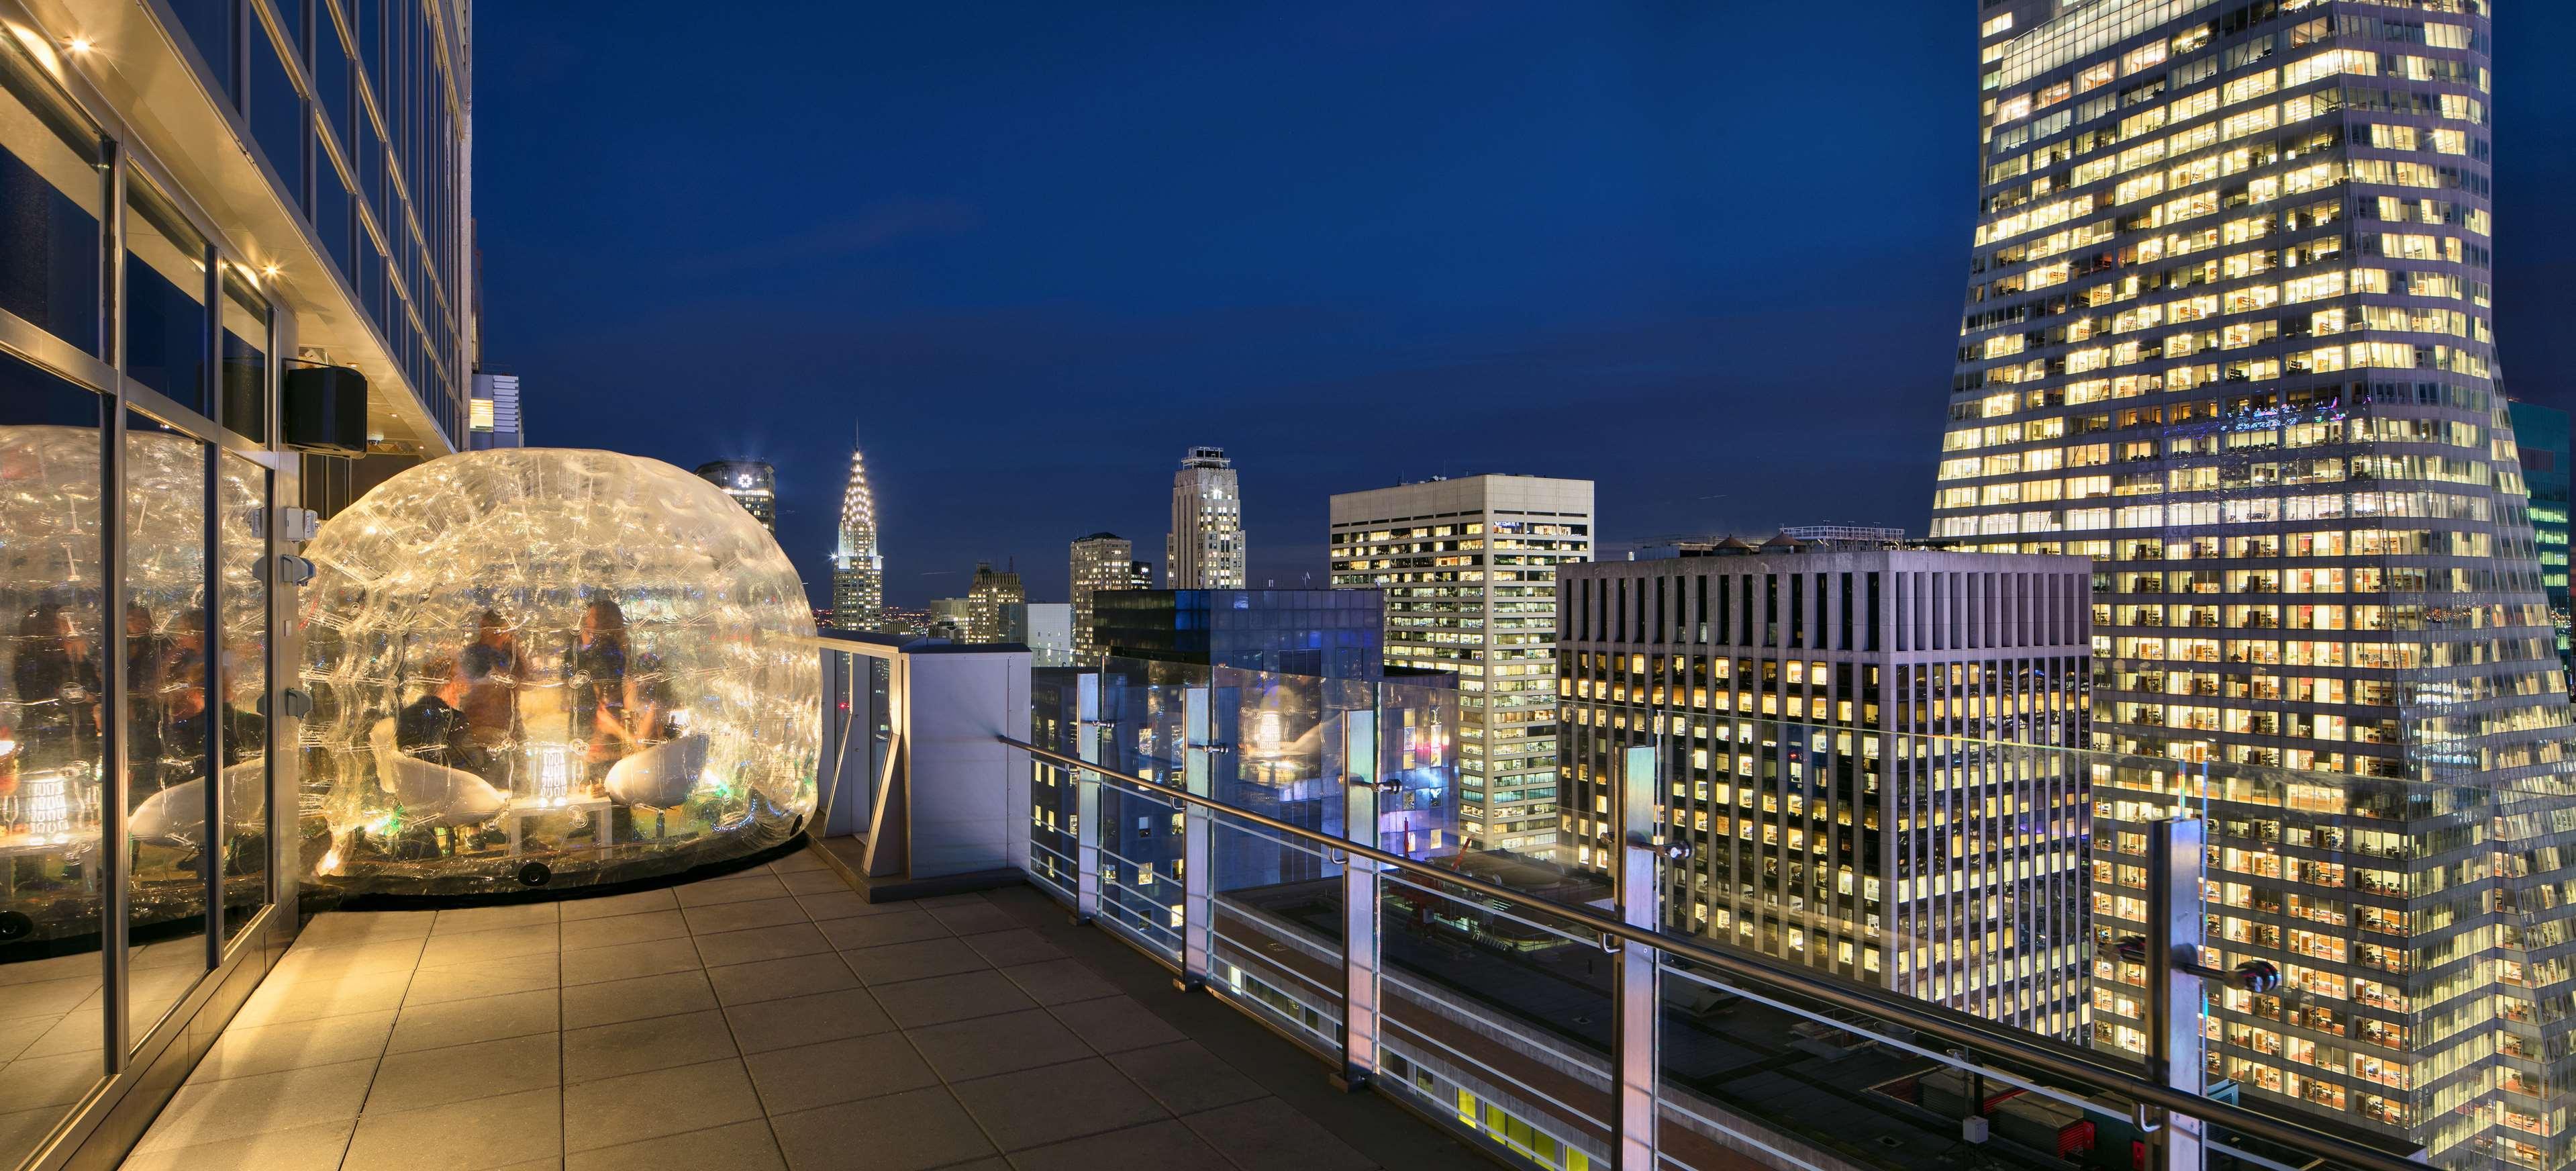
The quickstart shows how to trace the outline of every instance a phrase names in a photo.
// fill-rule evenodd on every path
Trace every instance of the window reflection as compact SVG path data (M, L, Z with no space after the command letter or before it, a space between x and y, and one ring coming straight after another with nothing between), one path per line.
M129 211L126 221L126 374L186 408L203 413L207 408L205 382L207 315L205 305L207 245L170 204L136 175L128 179Z
M124 753L127 770L129 942L153 955L137 961L128 979L130 1040L139 1043L166 1011L194 984L204 957L203 814L211 735L207 664L209 631L206 603L206 444L129 413L124 450Z
M266 552L267 468L229 451L220 457L218 470L219 650L216 660L218 706L214 715L221 765L223 811L216 856L224 875L224 929L227 937L236 934L266 900L268 777L267 773L268 595L259 567Z
M226 428L256 442L266 440L269 310L266 301L246 282L240 270L227 265L224 280L224 298L221 305L222 421Z
M62 113L57 98L30 74L12 46L0 46L0 307L93 355L100 353L101 210L105 204L104 155L97 135Z
M8 1043L0 1048L0 1084L11 1088L0 1108L0 1164L15 1164L101 1074L98 854L106 673L103 564L99 538L103 400L99 396L0 353L0 1016Z

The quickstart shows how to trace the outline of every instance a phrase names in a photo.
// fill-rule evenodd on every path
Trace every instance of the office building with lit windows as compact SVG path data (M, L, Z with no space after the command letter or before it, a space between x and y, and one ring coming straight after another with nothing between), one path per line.
M391 4L320 0L0 0L0 650L0 850L0 1017L17 1040L0 1061L0 1167L117 1166L318 905L298 816L310 777L295 746L311 742L300 676L308 596L281 572L309 535L303 510L336 513L367 485L469 445L469 380L475 367L468 174L472 80L470 6L445 0Z
M2567 412L2517 400L2510 403L2519 461L2530 500L2529 510L2541 574L2561 661L2576 679L2576 655L2571 655L2568 569L2570 544L2570 418Z
M970 643L1024 643L1026 638L1026 594L1020 575L1012 571L997 571L988 563L978 563L970 583L964 641Z
M1243 589L1247 583L1246 541L1238 472L1220 447L1193 447L1174 476L1170 529L1166 544L1166 589Z
M1688 857L1666 867L1662 904L1667 925L2056 1038L2086 1033L2088 773L2070 751L2083 745L2089 653L2089 566L2076 557L1967 554L1924 549L1851 550L1779 537L1757 548L1741 541L1666 559L1564 566L1554 585L1561 622L1562 862L1608 877L1619 851L1613 791L1628 747L1657 748L1668 840L1688 843ZM1959 739L2030 746L1962 753Z
M473 375L469 410L467 447L472 451L525 446L519 377L513 373L479 372Z
M1100 591L1151 587L1150 578L1142 583L1135 581L1132 542L1104 530L1079 539L1070 544L1070 587L1074 665L1096 666L1099 649L1092 637L1094 607L1093 596Z
M1460 829L1471 847L1548 855L1557 840L1556 576L1559 566L1591 560L1594 534L1594 487L1590 481L1520 475L1478 475L1333 495L1329 506L1332 587L1379 590L1386 596L1385 654L1389 665L1456 673L1460 695Z
M832 557L833 626L840 630L865 631L878 629L885 607L883 561L879 550L878 529L873 492L866 471L863 452L853 447L838 528L838 542Z
M2490 27L2485 0L1988 0L1980 5L1980 204L1931 532L1966 549L2083 555L2094 562L2092 743L2128 757L2093 778L2096 944L2144 930L2142 819L2193 814L2210 822L2213 940L2228 959L2276 962L2289 986L2280 997L2227 990L2210 998L2208 1073L2238 1082L2248 1100L2299 1106L2421 1143L2437 1164L2479 1158L2552 1169L2570 1163L2563 1099L2569 1085L2567 900L2546 895L2567 842L2568 711L2511 417L2499 392L2491 310ZM2092 1018L2098 1045L2144 1049L2143 970L2101 948Z
M713 484L739 503L773 535L776 529L776 480L774 467L766 462L749 460L719 460L699 465L694 471L697 476Z

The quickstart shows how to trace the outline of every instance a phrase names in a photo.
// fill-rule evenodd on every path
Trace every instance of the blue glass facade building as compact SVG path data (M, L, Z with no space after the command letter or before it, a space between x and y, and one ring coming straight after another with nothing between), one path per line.
M2569 665L2571 686L2576 686L2576 652L2571 652L2569 585L2570 521L2570 417L2567 412L2516 400L2509 405L2525 486L2530 496L2529 509L2544 587L2555 631L2555 645L2562 662Z

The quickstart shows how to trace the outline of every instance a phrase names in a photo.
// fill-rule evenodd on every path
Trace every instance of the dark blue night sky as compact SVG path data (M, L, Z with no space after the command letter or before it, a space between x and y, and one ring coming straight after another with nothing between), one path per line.
M1222 444L1243 468L1255 583L1322 580L1326 496L1430 475L1512 471L1596 479L1606 549L1665 534L1828 520L1924 526L1975 202L1973 3L1869 0L1856 4L1636 3L780 4L734 10L649 0L620 5L502 4L477 8L476 197L484 264L486 365L523 374L535 443L621 449L682 464L743 455L779 465L782 542L812 583L821 581L853 429L863 435L882 506L890 599L912 605L962 590L976 559L1017 560L1036 598L1062 598L1069 539L1111 528L1159 564L1171 471L1187 445ZM2545 227L2576 188L2576 103L2552 50L2576 41L2572 6L2508 0L2497 22L2498 321L2509 389L2563 407L2576 354L2576 229Z

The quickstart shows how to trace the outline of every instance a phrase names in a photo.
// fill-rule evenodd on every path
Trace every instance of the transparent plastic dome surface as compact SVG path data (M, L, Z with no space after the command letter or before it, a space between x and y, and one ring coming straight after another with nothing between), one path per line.
M755 852L791 839L814 807L821 682L810 609L797 574L772 537L740 505L708 482L660 461L591 450L514 449L450 455L402 472L326 523L305 552L319 572L305 588L305 679L315 704L306 728L305 801L328 831L304 852L314 878L364 893L469 894L646 877Z

